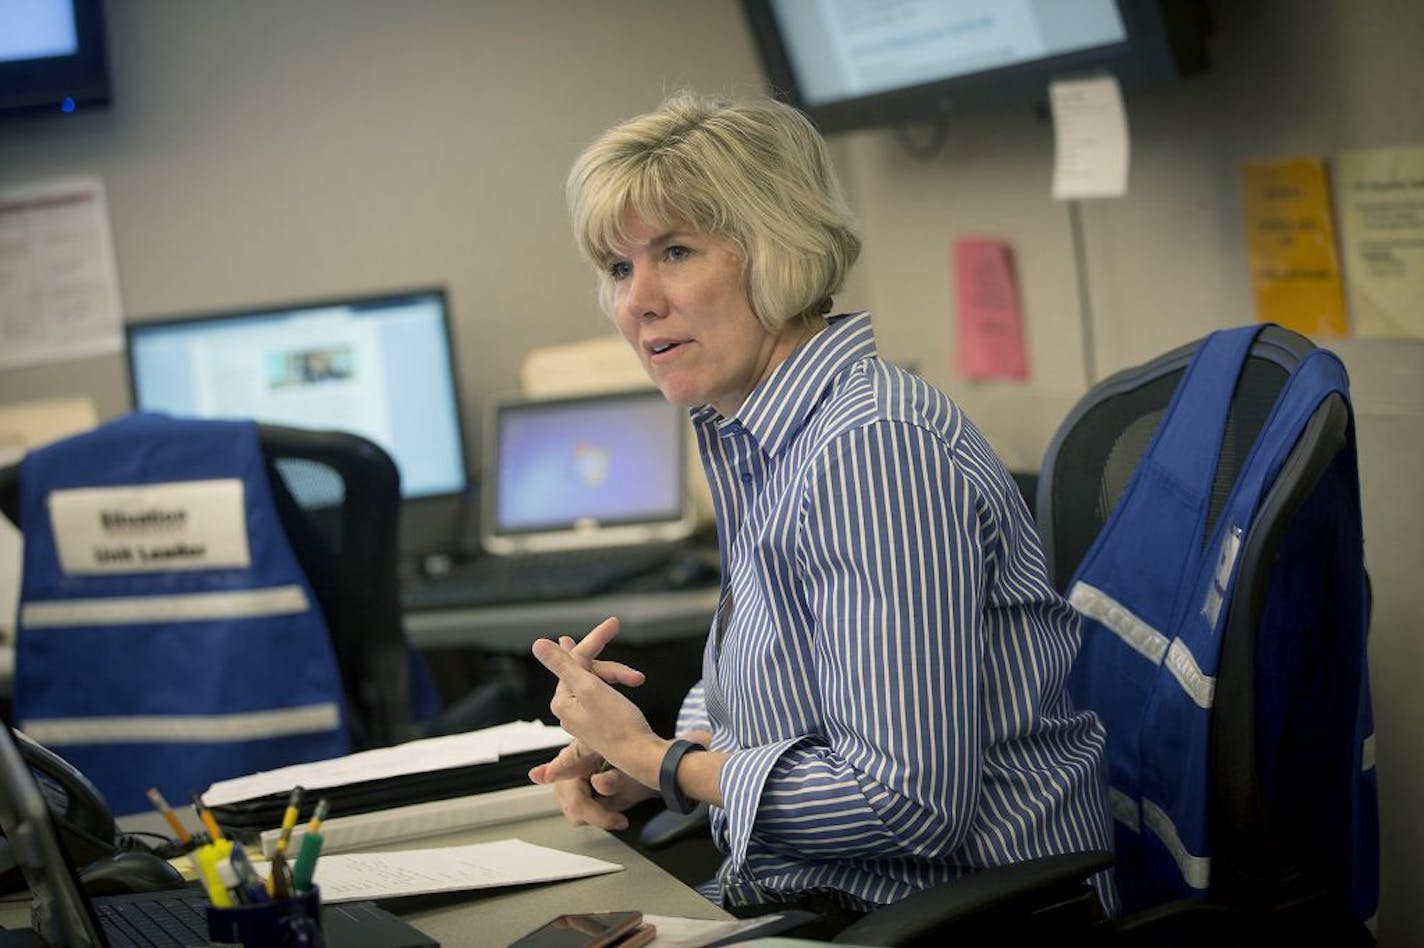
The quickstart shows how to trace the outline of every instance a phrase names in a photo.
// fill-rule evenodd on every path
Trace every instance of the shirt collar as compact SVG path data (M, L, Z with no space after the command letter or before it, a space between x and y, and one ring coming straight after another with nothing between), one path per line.
M710 405L692 411L694 423L716 422L723 429L737 422L752 435L766 454L773 457L799 432L827 389L847 367L877 355L869 313L863 312L829 317L827 327L802 344L751 392L733 419L722 418Z

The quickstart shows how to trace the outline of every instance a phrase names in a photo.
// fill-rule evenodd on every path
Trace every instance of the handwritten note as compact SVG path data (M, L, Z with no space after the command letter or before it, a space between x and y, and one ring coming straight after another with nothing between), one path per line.
M1052 194L1058 200L1123 196L1127 188L1130 148L1127 122L1118 80L1113 75L1079 80L1065 80L1052 83L1049 89L1055 140L1055 155Z
M960 374L973 379L991 378L1026 379L1027 373L1019 303L1010 246L1003 241L978 237L961 239L956 242L954 260L957 312L957 367Z
M479 844L378 853L355 853L324 856L317 864L315 882L320 886L323 902L332 903L468 890L563 880L621 871L622 865L512 839ZM270 863L260 862L255 866L264 877L270 870Z

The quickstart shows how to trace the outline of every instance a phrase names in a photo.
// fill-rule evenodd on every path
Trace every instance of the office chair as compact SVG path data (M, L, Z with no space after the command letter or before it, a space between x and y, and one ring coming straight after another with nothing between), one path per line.
M284 528L327 619L353 718L353 743L357 748L386 746L412 739L461 732L506 721L517 689L502 680L488 680L444 708L419 653L414 651L404 633L398 568L400 493L399 472L390 456L375 443L352 433L259 425L259 435Z
M1203 899L1137 911L1118 923L1119 930L1161 931L1191 913L1217 931L1333 933L1343 943L1368 940L1367 933L1350 918L1349 840L1340 839L1331 851L1318 845L1319 828L1342 816L1293 791L1294 781L1341 781L1342 761L1321 760L1313 770L1300 767L1300 758L1319 756L1304 746L1293 746L1286 718L1316 698L1309 686L1300 686L1273 704L1258 689L1258 650L1281 647L1267 638L1267 618L1274 622L1273 588L1289 594L1303 583L1335 584L1334 563L1315 551L1315 539L1337 530L1358 531L1360 525L1325 522L1320 486L1357 492L1352 417L1346 397L1333 391L1315 408L1263 498L1245 536L1223 626L1208 744L1208 807L1211 844L1210 883ZM1052 580L1067 595L1073 576L1115 508L1203 339L1183 346L1097 384L1074 408L1047 449L1040 476L1037 515ZM1291 374L1316 346L1302 336L1271 324L1258 333L1230 398L1229 413L1210 492L1204 538L1211 536ZM1340 592L1328 609L1337 610L1300 629L1301 647L1319 651L1302 659L1301 683L1349 675L1331 665L1330 645L1349 612L1348 593ZM1363 583L1364 615L1368 616L1368 579L1357 561Z
M1343 944L1370 940L1346 909L1348 853L1309 851L1306 828L1323 815L1305 811L1259 764L1280 754L1266 744L1281 741L1281 714L1258 708L1255 683L1257 634L1273 585L1292 581L1278 569L1282 547L1292 530L1324 530L1310 504L1323 478L1355 478L1351 412L1345 399L1332 393L1316 409L1264 497L1241 550L1235 589L1228 606L1210 733L1210 791L1213 843L1211 886L1206 898L1139 906L1117 920L1096 919L1080 904L1084 880L1113 861L1107 853L1070 854L982 871L877 910L840 933L835 941L863 945L939 944L948 936L1050 933L1071 943L1186 944L1208 937L1232 943L1254 934L1325 934ZM1036 513L1053 581L1062 593L1108 520L1154 434L1200 342L1194 342L1100 382L1073 409L1050 444L1039 476ZM1269 325L1258 334L1233 394L1207 516L1214 525L1290 374L1315 346L1303 336ZM646 825L640 839L649 848L668 845L698 830L662 813ZM1297 556L1286 566L1319 580Z

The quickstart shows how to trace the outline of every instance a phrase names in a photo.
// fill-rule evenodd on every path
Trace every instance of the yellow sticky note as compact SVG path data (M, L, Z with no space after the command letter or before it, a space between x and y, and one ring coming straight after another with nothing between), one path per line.
M1306 335L1345 335L1348 329L1328 177L1324 161L1317 158L1295 158L1242 164L1240 176L1242 189L1247 254L1259 321L1277 323Z

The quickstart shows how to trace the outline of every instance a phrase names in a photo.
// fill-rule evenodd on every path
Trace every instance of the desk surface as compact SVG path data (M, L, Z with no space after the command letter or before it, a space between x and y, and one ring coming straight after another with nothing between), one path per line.
M386 901L382 905L450 948L474 944L504 946L560 913L635 909L651 914L720 920L732 917L610 834L596 828L571 826L562 816L548 816L368 848L367 852L465 844L515 838L624 865L625 871L587 878L519 887L490 889ZM29 901L0 902L0 924L8 928L28 927ZM123 818L122 823L131 829L160 827L156 813Z

